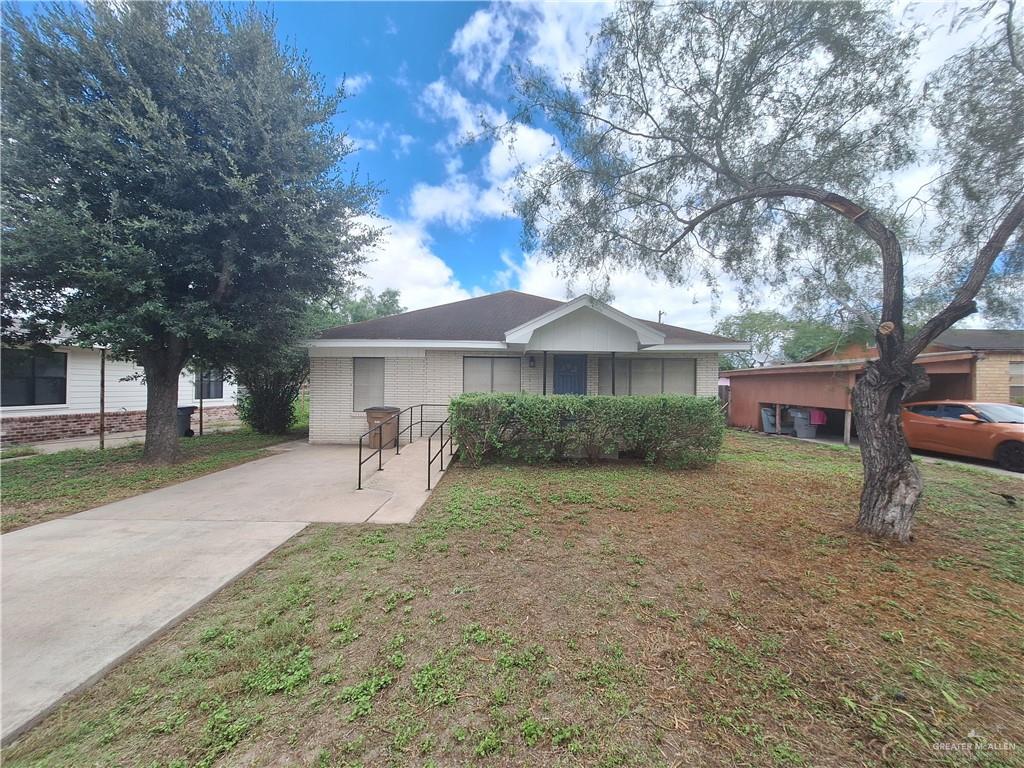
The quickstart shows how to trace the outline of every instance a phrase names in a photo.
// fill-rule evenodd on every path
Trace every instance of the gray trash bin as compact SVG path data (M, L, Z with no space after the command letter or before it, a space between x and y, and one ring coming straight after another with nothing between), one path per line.
M810 425L810 411L807 409L790 409L790 413L793 419L796 436L799 438L816 438L817 425Z
M197 410L197 406L179 406L177 409L177 433L179 437L190 437L195 435L191 427L191 416Z
M776 415L774 407L762 407L761 412L763 431L766 433L775 433L776 429Z

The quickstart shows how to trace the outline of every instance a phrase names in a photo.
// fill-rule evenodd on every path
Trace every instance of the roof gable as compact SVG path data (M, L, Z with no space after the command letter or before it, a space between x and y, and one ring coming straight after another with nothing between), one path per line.
M665 343L665 334L587 294L582 295L506 332L505 339L506 343L530 344L535 333L573 314L593 312L605 319L635 333L637 341L640 345L651 345Z

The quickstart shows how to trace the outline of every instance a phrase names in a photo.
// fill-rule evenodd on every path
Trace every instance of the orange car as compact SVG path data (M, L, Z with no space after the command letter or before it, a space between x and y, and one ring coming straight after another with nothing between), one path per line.
M1024 473L1024 406L1007 404L945 400L909 403L903 405L902 419L905 435L911 448L970 457L998 462L1002 468Z

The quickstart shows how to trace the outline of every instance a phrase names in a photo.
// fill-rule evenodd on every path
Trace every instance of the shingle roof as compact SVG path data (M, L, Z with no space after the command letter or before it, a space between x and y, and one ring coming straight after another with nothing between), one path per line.
M1008 329L956 329L945 331L936 338L935 343L950 348L959 349L1002 351L1024 351L1024 330Z
M321 339L382 339L476 341L504 341L506 332L560 306L565 302L515 291L509 290L465 300L329 329L321 333ZM665 324L639 319L644 323L665 334L665 343L727 343L735 341L723 337Z

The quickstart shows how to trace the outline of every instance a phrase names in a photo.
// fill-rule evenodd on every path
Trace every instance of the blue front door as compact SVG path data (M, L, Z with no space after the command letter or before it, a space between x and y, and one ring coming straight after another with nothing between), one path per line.
M555 394L586 394L587 389L586 374L586 355L554 355L553 390Z

